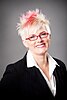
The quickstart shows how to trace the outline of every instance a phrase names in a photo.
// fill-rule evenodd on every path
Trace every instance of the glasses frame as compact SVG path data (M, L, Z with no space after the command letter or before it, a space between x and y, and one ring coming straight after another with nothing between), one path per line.
M41 39L46 38L49 34L50 33L44 31L42 32L38 35L32 34L33 35L25 39L27 40L34 41L38 39L39 36ZM31 37L34 35L36 38L35 39L31 39ZM45 36L41 37L42 35L43 34L45 33Z

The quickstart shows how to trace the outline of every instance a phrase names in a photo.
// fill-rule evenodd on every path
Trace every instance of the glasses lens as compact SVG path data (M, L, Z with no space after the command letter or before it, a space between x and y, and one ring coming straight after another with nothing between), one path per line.
M36 40L37 38L37 36L33 34L30 38L30 40Z
M28 38L25 39L27 40L33 41L36 40L39 36L41 38L45 38L49 35L47 34L49 33L44 32L40 33L37 37L35 34L33 34Z
M40 34L41 39L42 38L46 38L48 34L49 33L44 33L46 32Z
M37 36L34 34L33 34L28 38L26 38L26 40L30 40L33 41L37 39Z

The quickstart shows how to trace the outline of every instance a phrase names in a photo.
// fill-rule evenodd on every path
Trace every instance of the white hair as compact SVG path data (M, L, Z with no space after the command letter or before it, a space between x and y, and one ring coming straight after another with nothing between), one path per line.
M25 38L26 35L31 33L32 31L34 35L37 31L38 30L42 27L44 30L46 28L47 31L50 35L51 33L49 25L49 21L45 18L45 15L38 11L40 10L38 9L37 8L35 12L34 10L32 11L28 10L30 11L26 12L26 15L23 14L20 18L20 21L17 25L18 35L20 35L22 39Z

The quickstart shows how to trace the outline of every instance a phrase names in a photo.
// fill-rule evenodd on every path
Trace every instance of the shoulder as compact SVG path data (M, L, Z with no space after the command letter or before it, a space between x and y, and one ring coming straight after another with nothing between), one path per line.
M57 65L61 65L65 66L65 63L61 60L57 58L53 58L55 57L52 58L59 64Z
M66 71L66 67L65 63L61 60L57 58L54 58L53 56L53 58L57 63L58 64L60 69Z
M7 65L6 70L6 72L13 72L11 73L15 72L13 73L19 73L23 71L23 70L26 66L26 54L23 58L13 63Z

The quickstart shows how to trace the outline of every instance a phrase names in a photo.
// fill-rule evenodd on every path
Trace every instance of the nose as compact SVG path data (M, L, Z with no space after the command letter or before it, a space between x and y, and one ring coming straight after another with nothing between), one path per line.
M37 38L38 43L39 42L43 41L42 40L42 39L39 35Z

